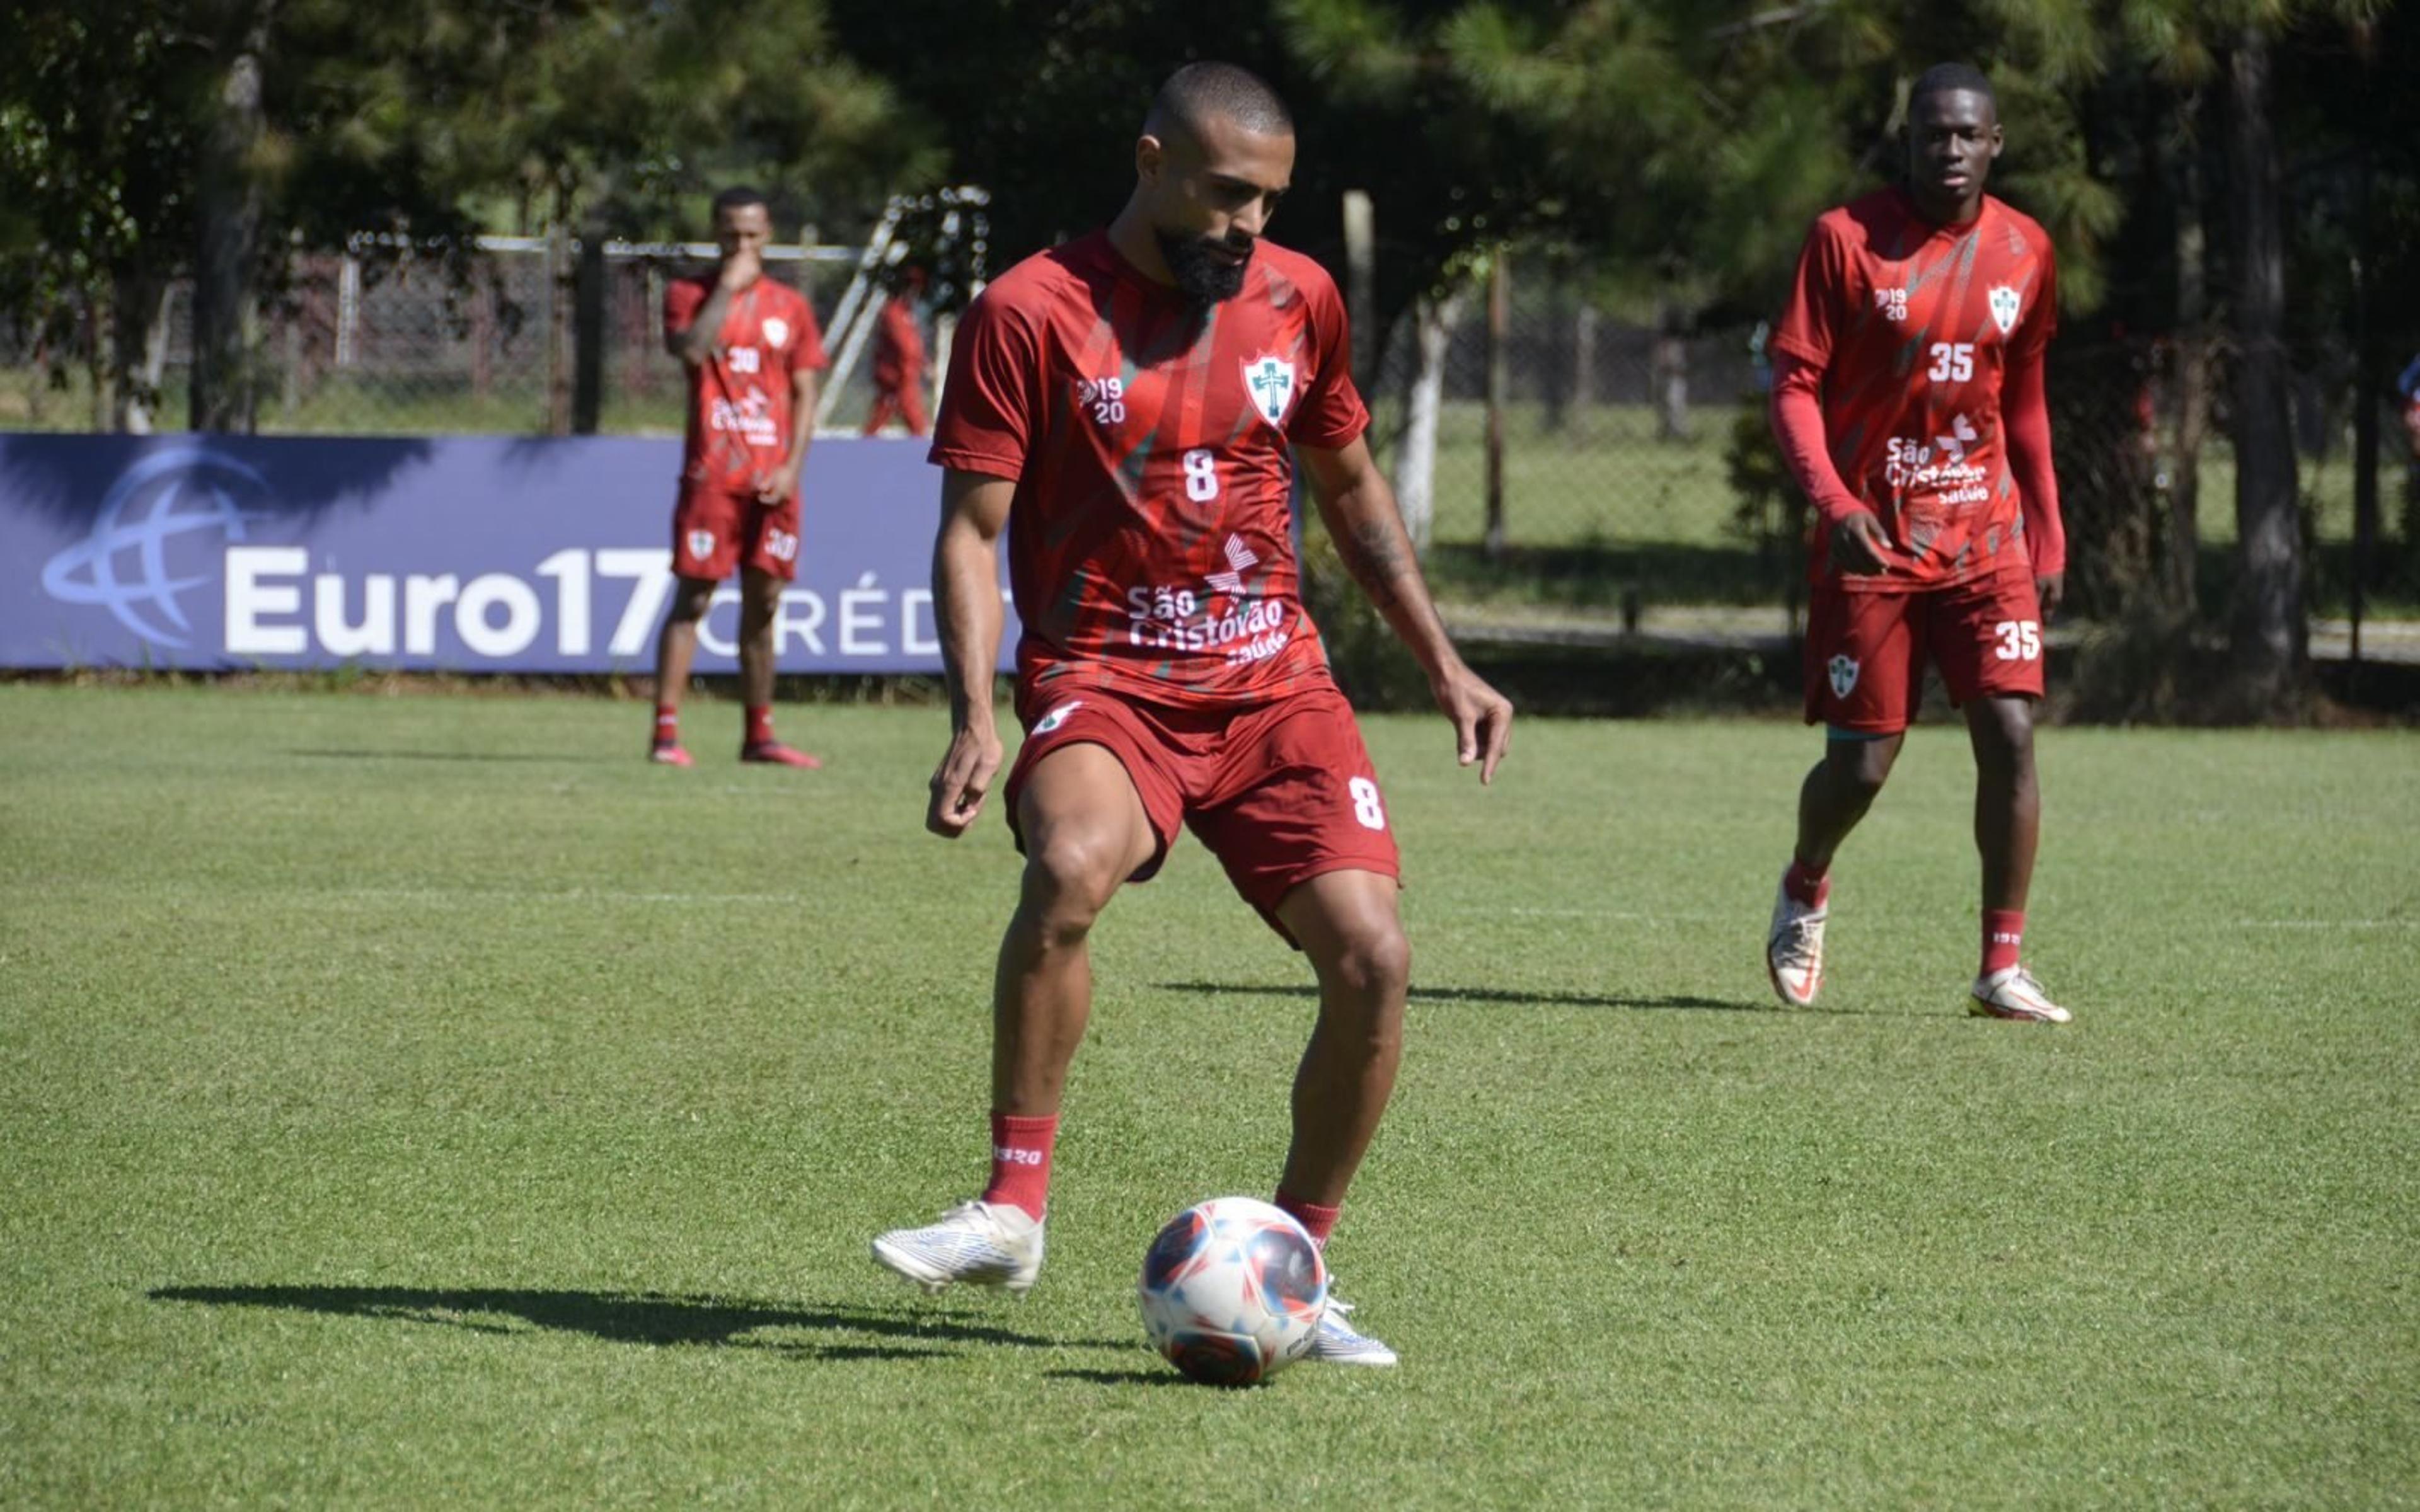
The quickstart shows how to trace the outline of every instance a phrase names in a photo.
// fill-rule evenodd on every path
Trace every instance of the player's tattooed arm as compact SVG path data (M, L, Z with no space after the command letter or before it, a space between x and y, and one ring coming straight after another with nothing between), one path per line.
M1371 456L1365 440L1357 439L1344 448L1332 451L1305 447L1298 454L1311 477L1321 515L1348 571L1426 672L1439 707L1456 728L1459 762L1480 765L1482 780L1488 782L1508 747L1512 712L1510 702L1463 664L1431 600L1391 489Z
M1411 560L1408 540L1399 520L1382 517L1359 520L1336 540L1340 554L1354 579L1383 614L1391 610L1402 601L1398 584Z

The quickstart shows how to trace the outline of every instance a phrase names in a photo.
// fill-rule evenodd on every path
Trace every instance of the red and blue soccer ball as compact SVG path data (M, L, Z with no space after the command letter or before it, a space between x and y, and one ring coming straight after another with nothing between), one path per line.
M1273 1205L1248 1197L1223 1197L1202 1202L1178 1214L1157 1234L1145 1257L1138 1294L1145 1328L1153 1347L1192 1381L1219 1385L1245 1385L1265 1380L1308 1351L1326 1306L1328 1280L1321 1252L1296 1219Z

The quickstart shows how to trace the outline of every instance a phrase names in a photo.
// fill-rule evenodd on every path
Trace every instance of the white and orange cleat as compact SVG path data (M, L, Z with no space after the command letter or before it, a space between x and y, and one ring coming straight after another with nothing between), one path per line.
M694 760L685 748L676 743L658 743L651 747L649 760L654 764L687 768L694 765Z
M1792 896L1785 882L1778 891L1769 929L1766 955L1770 980L1783 1003L1796 1007L1811 1007L1822 988L1825 924L1828 917L1828 903L1806 904Z
M2072 1020L2070 1011L2051 1001L2041 984L2022 965L2011 965L1978 978L1973 985L1970 1011L1973 1014L2022 1022L2063 1024Z

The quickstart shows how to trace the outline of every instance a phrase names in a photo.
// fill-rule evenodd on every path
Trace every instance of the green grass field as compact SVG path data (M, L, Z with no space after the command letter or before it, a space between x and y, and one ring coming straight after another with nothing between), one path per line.
M570 698L356 696L0 687L0 1504L1698 1505L2410 1505L2420 1484L2420 1023L2414 1023L2420 745L2409 734L2046 733L2049 833L2033 909L2033 963L2080 1014L2065 1031L1968 1020L1973 905L1963 741L1925 729L1838 874L1830 989L1818 1011L1776 1011L1758 953L1807 733L1760 722L1527 725L1494 791L1452 767L1438 721L1369 722L1406 856L1417 960L1405 1074L1331 1255L1365 1324L1405 1355L1393 1373L1304 1366L1246 1393L1187 1386L1141 1348L1131 1284L1153 1228L1199 1196L1265 1192L1282 1150L1284 1088L1313 1008L1303 970L1187 841L1161 880L1122 898L1095 937L1103 987L1062 1138L1049 1266L1032 1298L920 1297L868 1263L867 1238L970 1193L980 1177L988 965L1017 864L996 822L954 849L921 835L920 791L942 732L934 711L792 707L783 731L831 760L820 775L737 767L730 705L694 710L695 772L643 764L644 706Z

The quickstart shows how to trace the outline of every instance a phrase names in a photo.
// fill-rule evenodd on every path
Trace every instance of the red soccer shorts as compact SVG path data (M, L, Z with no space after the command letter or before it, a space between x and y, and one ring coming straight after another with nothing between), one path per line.
M1989 696L2040 697L2044 688L2040 617L2036 588L2029 572L2021 567L1958 585L1912 593L1845 591L1835 578L1820 582L1812 592L1806 646L1807 721L1859 733L1888 734L1906 730L1919 705L1927 659L1937 666L1953 704Z
M1093 686L1019 696L1028 733L1006 786L1011 829L1025 782L1038 761L1069 745L1091 742L1110 751L1133 780L1157 841L1153 856L1130 879L1141 883L1156 873L1182 821L1221 862L1233 887L1283 935L1274 910L1292 888L1325 872L1359 869L1400 879L1400 858L1372 764L1347 701L1332 686L1293 693L1264 704L1206 709L1147 702Z
M764 504L752 495L695 483L684 483L673 517L673 569L677 576L719 581L729 577L743 563L785 581L795 580L799 548L800 506L796 492L779 504Z

